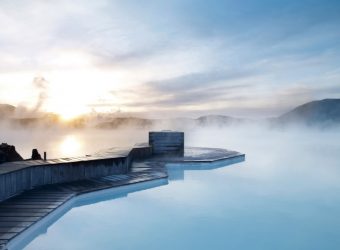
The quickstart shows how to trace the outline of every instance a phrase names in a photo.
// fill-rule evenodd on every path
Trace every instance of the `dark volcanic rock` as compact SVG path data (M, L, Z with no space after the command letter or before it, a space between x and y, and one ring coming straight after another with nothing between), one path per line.
M32 152L32 154L31 159L34 160L42 160L42 158L37 149L33 149Z
M6 143L2 143L0 146L0 163L15 161L20 161L24 159L16 152L16 151L15 147Z

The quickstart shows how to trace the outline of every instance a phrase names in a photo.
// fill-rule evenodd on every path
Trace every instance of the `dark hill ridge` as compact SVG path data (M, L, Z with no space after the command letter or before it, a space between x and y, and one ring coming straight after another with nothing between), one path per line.
M325 100L314 101L304 104L278 117L268 120L275 126L284 126L292 124L298 124L312 126L317 126L326 127L334 125L340 125L340 99L323 99ZM221 127L246 123L249 124L255 121L242 118L237 118L229 116L219 115L205 115L207 116L202 116L196 119L186 118L162 119L151 119L131 117L116 117L104 122L100 122L95 126L98 128L114 129L126 126L130 126L138 128L149 128L155 125L164 123L165 124L170 124L177 127L183 127L187 126L192 127L196 126L201 127L216 126Z
M209 115L205 116L202 116L196 119L195 118L196 125L201 126L226 126L238 123L241 123L245 121L244 119L231 117L232 116L214 115Z
M340 125L340 99L323 99L325 100L313 101L299 106L292 110L282 115L276 119L276 122L283 125L290 124L302 124L312 126L323 126Z
M128 126L136 128L150 128L155 125L166 126L168 125L178 127L190 127L199 126L203 127L208 126L216 126L221 127L243 122L244 119L229 117L231 116L213 115L206 116L202 116L196 119L186 118L161 119L151 119L132 117L120 117L112 118L108 121L101 122L96 125L96 128L105 129L115 129L122 128Z
M153 120L141 118L133 117L116 117L118 118L114 118L109 121L102 122L97 124L96 127L96 128L103 129L115 129L122 128L128 126L136 128L150 128L153 124Z

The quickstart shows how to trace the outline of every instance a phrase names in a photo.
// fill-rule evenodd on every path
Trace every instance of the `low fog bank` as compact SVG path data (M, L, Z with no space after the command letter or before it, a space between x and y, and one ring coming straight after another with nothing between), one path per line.
M235 127L263 127L264 129L277 130L305 129L328 130L340 130L340 122L331 120L313 121L307 121L299 119L292 120L289 116L283 116L282 118L254 119L233 118L228 116L214 115L204 116L197 118L184 118L162 119L152 119L137 117L112 117L109 115L98 116L94 117L89 115L65 121L56 115L50 114L45 116L26 118L22 118L0 119L0 127L7 129L49 130L66 130L73 129L84 130L88 129L103 130L140 129L173 129L177 130L215 128L223 129L227 129Z
M298 128L298 127L283 130L269 129L262 126L231 126L227 128L210 127L195 129L184 129L186 146L225 148L247 154L245 162L228 166L228 172L221 169L214 170L214 186L218 185L215 180L228 184L228 188L223 187L223 195L227 192L236 193L230 200L237 201L237 189L249 194L246 200L258 197L260 201L268 199L276 206L286 199L293 199L292 207L307 201L323 204L327 210L328 204L333 204L334 199L338 199L340 187L339 179L340 175L340 133L336 130L325 130ZM148 142L148 129L128 129L106 130L91 129L29 130L23 129L19 130L1 130L1 139L16 146L17 151L25 158L30 158L32 148L37 148L40 152L47 151L48 158L55 158L73 156L84 156L108 148L130 146L140 142ZM202 181L193 180L198 185L202 185ZM211 185L205 188L203 185L203 190L208 190ZM211 192L212 197L217 193ZM246 204L245 207L249 206L252 204Z
M148 141L148 131L155 130L177 130L186 132L186 145L193 146L230 148L245 153L255 147L259 147L265 142L264 150L275 150L283 145L283 151L295 147L301 143L311 143L316 146L326 144L339 144L340 118L340 99L327 99L304 104L278 117L269 119L255 120L219 115L209 115L196 118L152 119L140 117L131 117L126 114L106 113L91 113L67 121L55 114L40 111L44 97L46 81L40 78L35 80L35 85L40 92L36 107L29 109L7 105L0 105L0 141L15 146L18 152L26 159L31 158L32 148L37 148L40 153L46 151L48 158L75 156L83 156L106 148L132 146L136 143ZM320 152L327 154L330 151L324 151L321 147Z
M40 153L47 152L47 158L53 158L77 156L84 156L105 149L115 147L125 147L134 145L135 143L147 141L148 136L147 131L129 129L109 131L94 129L84 129L80 130L76 129L51 129L45 130L29 129L17 129L1 128L1 141L15 146L18 153L25 159L31 158L32 149L34 148L38 149Z
M41 106L40 99L35 108L31 109L17 108L13 106L5 104L0 104L0 124L9 128L48 129L86 129L91 128L108 130L117 129L151 129L155 127L159 127L165 129L177 128L181 130L186 129L193 129L213 127L222 128L226 128L234 126L261 126L272 129L289 129L297 127L302 127L328 130L329 129L340 129L340 99L326 99L307 103L300 106L277 117L258 120L232 117L223 115L207 115L196 118L151 119L143 117L131 116L129 114L111 113L98 113L94 112L71 119L66 120L56 114L50 113L46 113L39 111Z
M267 149L276 150L280 145L284 145L284 151L294 147L298 144L311 142L316 148L318 144L339 144L340 134L338 128L326 129L307 128L304 126L296 126L283 129L272 128L270 125L263 123L251 123L233 124L226 126L204 125L206 126L184 126L180 123L167 122L163 122L152 126L142 127L125 126L125 128L111 129L85 128L81 129L73 128L52 128L48 129L24 128L13 128L2 125L0 137L2 141L15 146L17 150L25 159L30 158L32 149L37 148L40 153L47 151L47 158L53 158L73 156L82 156L96 152L107 148L132 146L137 143L148 141L148 132L154 130L176 130L185 131L186 146L217 147L227 148L246 153L253 147L260 147L265 142Z

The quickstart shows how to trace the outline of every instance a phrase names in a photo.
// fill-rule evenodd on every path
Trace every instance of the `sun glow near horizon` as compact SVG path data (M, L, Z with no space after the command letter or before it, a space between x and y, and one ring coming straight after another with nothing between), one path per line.
M44 110L58 114L63 120L67 121L76 118L93 110L93 106L99 105L95 108L100 110L100 104L104 107L113 109L121 106L122 100L111 94L114 91L118 91L128 88L129 77L128 79L123 72L112 70L103 70L92 67L83 67L85 68L62 70L47 72L44 76L48 82L47 95L46 101L44 104Z
M66 122L72 120L73 120L87 113L84 108L78 107L73 107L69 108L65 107L65 109L61 109L55 113L61 118L61 120Z

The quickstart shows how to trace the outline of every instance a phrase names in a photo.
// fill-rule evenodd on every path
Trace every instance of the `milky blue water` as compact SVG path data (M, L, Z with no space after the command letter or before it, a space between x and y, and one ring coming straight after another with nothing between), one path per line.
M202 131L198 134L192 133L187 135L187 140L194 146L204 146L225 147L245 152L247 161L211 170L169 170L171 177L169 181L162 181L125 188L117 191L96 194L78 201L69 211L50 226L42 229L39 235L26 246L26 250L35 250L137 249L260 249L290 249L323 250L340 248L340 139L338 133L312 132L300 133L302 131L265 133L257 130L238 133L223 131Z

